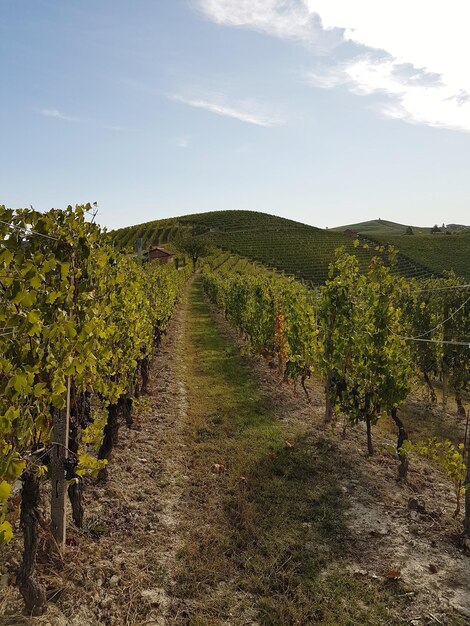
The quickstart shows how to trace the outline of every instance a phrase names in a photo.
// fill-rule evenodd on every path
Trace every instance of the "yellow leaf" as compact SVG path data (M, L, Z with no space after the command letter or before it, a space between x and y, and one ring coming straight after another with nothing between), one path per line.
M4 522L0 524L0 543L7 543L12 540L13 535L13 531L12 527L10 523L6 521L4 521Z
M4 501L8 500L11 491L11 487L6 481L2 481L1 483L0 481L0 501Z

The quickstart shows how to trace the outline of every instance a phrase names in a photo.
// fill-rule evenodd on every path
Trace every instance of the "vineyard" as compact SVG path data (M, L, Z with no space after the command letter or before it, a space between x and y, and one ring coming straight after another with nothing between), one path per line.
M1 369L0 492L2 507L0 522L0 541L9 542L14 534L10 518L20 505L20 522L25 538L22 564L16 577L28 613L39 615L45 610L46 596L34 573L38 542L38 521L42 481L46 475L51 480L51 532L58 545L66 543L65 497L68 492L75 526L82 528L84 514L82 497L83 477L88 474L106 479L108 459L118 436L119 419L122 414L128 427L132 426L133 399L148 391L150 361L158 348L184 284L184 273L172 268L144 267L133 258L116 253L106 242L100 228L85 219L93 207L87 206L42 214L31 210L13 211L0 207L0 231L2 239L0 261L1 311ZM20 494L14 489L20 477L22 485Z
M0 343L0 571L5 600L0 602L0 622L13 625L184 624L190 626L320 624L326 626L424 624L469 624L468 556L470 552L470 410L470 291L464 273L442 276L438 269L412 263L393 248L257 213L217 212L145 224L107 234L96 223L92 205L45 212L0 208ZM133 252L135 239L143 238L143 248L170 241L177 252L182 233L209 238L217 247L184 267L147 262Z
M252 211L219 211L157 221L117 230L111 233L114 242L120 247L132 249L137 238L143 238L144 247L174 241L181 232L191 232L209 239L218 247L287 273L316 285L322 285L327 278L329 265L334 259L336 247L344 246L359 259L363 271L373 256L373 249L377 242L393 244L399 251L395 269L400 275L410 278L440 276L450 269L467 278L470 274L468 233L457 233L449 237L439 237L427 235L397 237L397 225L392 225L388 230L382 226L389 223L381 220L381 230L376 232L373 227L359 238L371 248L354 248L354 239L334 230L324 230L282 218Z
M399 237L383 236L377 237L377 240L383 243L388 243L400 249L406 256L427 267L432 271L438 273L442 272L444 268L452 271L468 280L470 279L470 264L469 260L470 242L470 231L455 233L450 236L422 235L411 237L403 236Z
M384 220L372 220L370 221L332 229L341 232L346 228L352 229L363 238L378 242L391 245L398 249L407 257L420 265L428 268L436 274L441 274L446 271L453 271L457 274L468 279L470 275L469 253L470 247L470 227L455 225L449 225L448 232L436 234L430 234L431 228L410 227ZM411 228L412 235L407 234L407 228Z

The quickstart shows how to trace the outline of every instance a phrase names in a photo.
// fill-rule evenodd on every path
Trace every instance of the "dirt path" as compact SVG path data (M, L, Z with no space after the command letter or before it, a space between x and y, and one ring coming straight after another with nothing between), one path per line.
M6 588L6 613L0 620L3 626L310 626L464 625L470 623L470 590L467 558L460 553L452 536L458 523L451 519L452 499L443 477L424 464L413 464L409 484L400 488L395 481L396 468L387 433L375 432L378 455L370 461L364 455L364 433L359 429L326 431L322 424L323 396L319 383L310 382L312 404L307 404L302 392L281 384L277 373L266 363L243 354L243 346L223 318L206 303L197 278L175 317L152 371L150 394L138 402L135 430L121 429L120 441L111 461L108 484L87 484L85 531L69 530L70 543L61 566L51 554L44 536L38 572L54 600L43 618L31 619L21 616L21 601L14 587ZM426 504L426 515L408 510L408 500L415 495ZM11 572L17 567L19 543L11 547L8 564Z

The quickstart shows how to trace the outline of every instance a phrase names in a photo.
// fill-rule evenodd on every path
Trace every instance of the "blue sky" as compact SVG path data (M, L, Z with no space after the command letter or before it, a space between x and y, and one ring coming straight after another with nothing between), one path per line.
M470 51L466 27L470 13L461 0L431 1L381 3L365 0L172 0L0 0L0 140L0 202L12 207L32 205L40 210L96 200L100 206L99 221L110 228L176 215L220 209L252 209L280 215L322 227L378 218L420 225L439 223L470 223L470 77L466 66Z

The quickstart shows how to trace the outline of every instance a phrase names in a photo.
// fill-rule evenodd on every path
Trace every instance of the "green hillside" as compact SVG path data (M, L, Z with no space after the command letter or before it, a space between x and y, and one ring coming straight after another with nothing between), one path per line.
M223 249L280 270L285 271L315 284L322 284L327 277L329 265L334 258L334 250L342 245L359 257L362 267L366 266L373 254L373 249L355 248L353 239L338 232L318 228L287 219L258 212L246 211L217 211L155 221L117 230L111 234L115 243L121 247L133 247L137 238L142 238L144 249L151 245L164 244L173 240L181 229L191 229L193 233L209 237L215 245ZM431 273L428 268L400 254L398 262L400 272L407 276L429 276Z
M341 226L330 229L336 232L343 232L347 229L353 230L360 234L373 236L390 235L397 236L404 235L408 225L402 224L380 219L375 220L371 220L358 223ZM431 227L423 227L411 226L414 234L429 234Z
M357 232L358 234L372 237L379 236L397 236L408 235L407 230L410 226L382 219L377 219L331 228L330 230L343 233L346 230L352 230ZM470 232L470 226L458 224L447 224L445 229L451 233L466 232ZM432 226L426 227L411 226L412 232L416 235L421 235L423 234L430 235Z
M378 241L391 244L398 248L401 252L411 259L437 273L441 273L446 270L451 270L470 281L470 231L460 232L456 232L451 235L434 235L398 236L384 236L374 237Z

